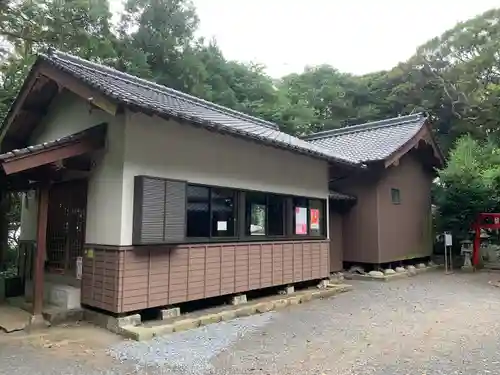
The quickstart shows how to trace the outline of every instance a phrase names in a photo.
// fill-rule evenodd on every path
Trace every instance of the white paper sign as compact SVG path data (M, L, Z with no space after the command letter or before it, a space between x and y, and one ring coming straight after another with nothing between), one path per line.
M82 275L83 257L77 257L76 260L76 279L81 281Z
M217 224L217 231L227 231L227 221L218 221Z
M452 235L449 233L445 233L445 246L452 246Z

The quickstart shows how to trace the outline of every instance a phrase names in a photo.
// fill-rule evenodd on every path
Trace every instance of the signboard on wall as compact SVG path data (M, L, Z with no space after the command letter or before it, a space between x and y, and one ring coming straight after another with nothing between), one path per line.
M303 207L296 207L295 210L295 234L302 235L308 234L307 233L307 208Z
M319 230L320 228L319 222L320 218L320 210L318 209L310 209L310 229L313 230Z

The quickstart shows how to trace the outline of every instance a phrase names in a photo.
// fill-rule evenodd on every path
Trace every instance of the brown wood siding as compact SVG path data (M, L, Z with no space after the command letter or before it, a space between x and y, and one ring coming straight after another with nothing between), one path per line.
M342 214L334 211L330 210L329 227L330 225L330 272L335 272L343 270L343 221Z
M412 152L402 158L397 166L389 167L378 183L379 215L380 256L379 263L429 256L432 252L431 191L431 186L433 177L431 172L423 169L422 164ZM391 188L400 189L401 204L393 204L391 197Z
M125 249L112 249L100 248L96 245L91 251L87 250L84 258L82 288L82 303L115 313L122 313L149 308L169 305L206 298L225 295L279 285L328 277L329 273L329 254L330 242L326 240L308 240L306 241L293 241L250 243L197 244L171 246L144 246Z
M376 180L374 176L361 176L358 181L352 181L341 190L357 197L357 202L344 216L342 221L343 231L343 261L348 262L373 263L378 263L378 236L377 195Z

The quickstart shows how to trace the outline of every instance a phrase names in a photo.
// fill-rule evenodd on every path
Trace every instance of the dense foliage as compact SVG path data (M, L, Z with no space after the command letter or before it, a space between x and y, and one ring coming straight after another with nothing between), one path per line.
M456 26L420 47L410 59L389 70L359 76L343 73L328 65L308 67L302 72L275 79L266 75L264 67L256 64L244 64L226 59L215 41L207 41L197 37L198 17L190 0L128 0L117 22L112 22L108 0L0 0L0 119L6 114L37 52L43 51L49 46L111 65L119 69L277 123L286 131L295 134L302 134L427 110L432 114L438 140L446 152L462 135L471 135L457 143L457 147L451 154L450 166L442 173L439 200L441 211L461 222L467 221L471 211L495 207L496 199L486 193L496 186L496 178L483 157L475 153L482 149L475 140L487 140L493 145L498 135L497 121L500 117L500 9L494 9ZM460 213L452 210L454 199L465 207ZM456 226L452 221L445 224Z

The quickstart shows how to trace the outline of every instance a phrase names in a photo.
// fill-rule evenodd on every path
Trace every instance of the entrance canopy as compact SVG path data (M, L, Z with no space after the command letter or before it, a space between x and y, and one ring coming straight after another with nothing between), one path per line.
M105 147L106 124L101 124L80 132L48 142L10 151L0 155L0 164L3 172L0 176L0 182L3 188L9 190L26 190L34 187L37 182L48 181L56 181L62 178L63 170L70 170L87 171L91 169L90 160L85 155Z

